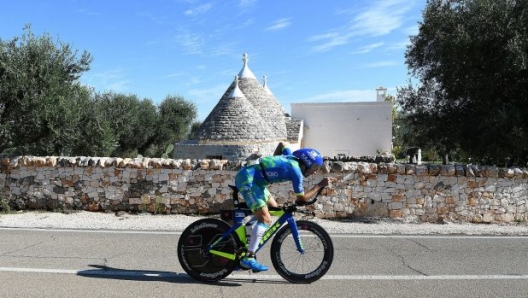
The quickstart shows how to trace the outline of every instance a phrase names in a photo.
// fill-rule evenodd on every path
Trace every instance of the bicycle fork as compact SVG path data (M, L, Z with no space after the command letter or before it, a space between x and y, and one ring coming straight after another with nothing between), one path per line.
M293 216L284 215L282 216L266 230L263 236L255 253L257 253L277 231L286 221L289 226L296 245L298 251L303 255L305 251L299 232L298 227L295 220Z
M304 254L305 250L302 242L297 224L293 217L289 217L287 220L289 226L296 245L297 249L299 252L299 253Z

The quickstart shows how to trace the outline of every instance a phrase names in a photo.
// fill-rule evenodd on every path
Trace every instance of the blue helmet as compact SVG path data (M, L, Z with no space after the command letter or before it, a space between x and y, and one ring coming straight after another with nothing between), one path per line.
M303 162L307 169L313 168L311 167L315 165L319 168L323 165L323 158L319 151L316 150L311 148L303 148L293 152L292 154L302 162Z

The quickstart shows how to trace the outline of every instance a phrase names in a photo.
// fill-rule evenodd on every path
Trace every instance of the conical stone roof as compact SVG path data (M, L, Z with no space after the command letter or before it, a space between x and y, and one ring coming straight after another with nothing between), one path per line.
M267 76L263 76L263 88L266 92L268 94L272 97L274 102L276 102L279 107L280 111L280 113L284 116L284 120L286 124L287 127L288 123L288 116L286 111L284 108L275 97L273 93L270 89L267 83L268 79L267 80Z
M215 107L202 124L196 136L200 142L241 142L250 141L254 142L263 141L271 141L275 140L275 133L271 130L269 125L265 122L257 110L248 100L239 87L239 78L236 76L234 81L224 96L220 100Z
M287 130L285 122L284 110L283 108L273 94L265 89L259 82L253 73L249 68L247 63L249 59L245 53L242 59L244 63L242 70L239 73L239 87L249 102L253 105L267 125L269 125L274 135L274 140L287 140ZM234 82L226 91L222 97L223 100L228 97L234 87Z

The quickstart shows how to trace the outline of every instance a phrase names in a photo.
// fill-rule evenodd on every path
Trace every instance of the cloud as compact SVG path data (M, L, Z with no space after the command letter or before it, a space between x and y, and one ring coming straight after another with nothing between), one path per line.
M101 15L101 13L100 12L91 10L91 9L80 8L75 10L81 14L86 15L90 17L97 17Z
M378 4L355 17L350 27L351 31L355 32L355 34L362 35L379 36L388 34L402 25L404 15L410 8L408 1L394 0L389 1L380 1Z
M351 16L348 25L338 28L326 33L312 36L309 41L320 43L314 46L313 50L317 52L321 52L330 50L338 46L349 43L353 38L360 37L368 37L383 36L389 34L402 26L404 22L405 15L415 3L405 0L381 0L366 8L358 11L340 10L337 14L347 14Z
M236 50L239 46L238 42L229 42L218 44L216 44L208 50L208 54L213 57L218 56L233 55L231 54L236 53L237 50Z
M409 39L405 39L400 42L396 42L388 45L383 48L387 51L392 51L396 50L397 51L406 50L407 45L411 44Z
M371 68L383 67L399 65L403 64L399 61L381 61L377 62L366 64L366 67Z
M187 92L186 98L197 104L198 110L198 120L203 121L216 105L226 90L229 85L222 84L209 88L202 88L192 89Z
M86 85L94 87L97 91L104 91L123 92L127 91L130 85L130 81L125 78L124 70L120 69L115 69L94 73L86 77L86 81L84 82Z
M245 28L250 26L251 25L255 23L255 20L252 18L247 19L245 22L243 22L241 23L239 27L241 28Z
M384 43L383 42L380 42L368 45L367 45L358 49L358 50L352 53L356 54L365 54L371 52L371 51L384 45Z
M163 17L156 16L156 15L150 12L146 11L142 11L137 13L138 17L144 18L153 22L156 24L161 25L165 23L165 18Z
M408 35L417 35L419 32L419 27L416 23L416 25L409 27L405 29L405 33Z
M342 45L347 44L350 38L349 37L345 35L341 35L338 33L328 33L326 34L312 37L311 40L314 41L323 40L323 43L317 46L313 46L313 50L317 52L322 52L327 51L335 47Z
M210 3L205 3L207 4L200 5L191 9L185 11L184 14L188 16L194 16L205 13L206 12L212 8L212 4Z
M226 85L219 85L209 88L204 88L192 89L188 91L189 95L193 97L193 100L195 100L200 103L212 103L215 105L220 99L226 90L229 85L226 88Z
M170 74L166 75L163 77L161 78L170 78L179 77L184 75L184 73L172 73L174 74Z
M335 91L327 93L321 94L316 95L311 97L305 98L305 102L353 102L376 101L376 91L371 89L363 90L359 90L355 90Z
M265 31L274 31L283 29L289 27L291 24L290 18L283 18L274 22L273 25L269 26L270 27L265 28Z
M175 40L178 44L182 46L188 54L198 54L202 53L202 47L204 43L202 36L198 34L195 34L187 32L183 32L175 36Z
M126 80L121 80L119 81L115 81L111 83L106 86L105 90L111 90L117 92L123 92L127 91L130 84L130 81Z
M254 6L257 2L257 0L240 0L239 2L239 6L243 8L249 8Z

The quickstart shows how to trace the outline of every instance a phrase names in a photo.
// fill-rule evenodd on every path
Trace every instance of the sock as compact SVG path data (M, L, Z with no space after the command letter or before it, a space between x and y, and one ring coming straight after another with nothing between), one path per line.
M268 225L259 221L252 229L250 242L249 244L248 251L253 253L257 250L260 240L261 240L264 233L269 227Z

